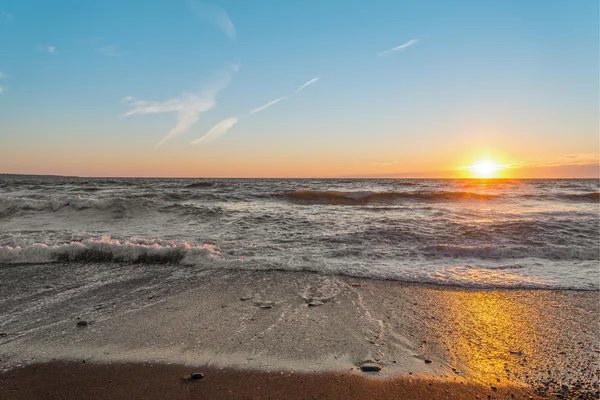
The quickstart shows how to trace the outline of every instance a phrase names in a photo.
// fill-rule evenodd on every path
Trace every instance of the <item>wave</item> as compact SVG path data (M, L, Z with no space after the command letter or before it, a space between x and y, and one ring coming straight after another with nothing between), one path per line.
M568 200L580 201L599 202L600 200L600 192L587 192L589 193L567 194L563 194L561 197Z
M489 245L471 246L440 244L438 245L427 246L420 249L423 254L432 257L491 259L493 260L525 258L536 258L550 260L584 260L589 261L600 260L600 249L592 247L588 248L582 247L551 245L547 245L538 247L526 246L501 246Z
M223 214L224 210L218 206L203 206L188 204L182 204L177 203L173 204L167 205L161 208L162 211L172 212L176 212L182 215L216 215Z
M0 246L0 265L48 264L57 263L116 263L125 265L140 264L170 264L203 269L220 269L262 271L287 271L294 272L307 271L327 275L340 275L361 278L479 288L507 288L599 290L595 280L581 279L596 271L596 263L587 262L570 271L564 271L564 261L544 261L544 266L540 269L540 260L522 259L511 262L451 262L440 259L436 262L421 259L401 260L380 263L368 260L349 262L344 260L321 262L310 257L295 258L283 260L270 257L241 257L237 255L230 256L225 243L223 254L217 245L210 243L194 245L184 241L132 238L128 240L117 240L105 236L55 245L40 243L22 247ZM556 281L554 273L543 273L549 270L563 272Z
M195 182L197 183L192 183L185 186L185 188L202 188L215 186L215 182Z
M320 190L298 190L274 194L294 202L310 204L354 205L361 205L378 202L388 202L396 200L439 201L478 200L490 200L496 198L496 195L470 192L454 192L448 191L426 192L384 192L362 191L342 191Z
M0 264L22 264L84 261L93 262L158 263L180 263L184 264L195 263L199 257L204 257L220 254L215 245L209 244L194 246L184 241L134 239L121 241L112 239L108 237L102 237L98 239L90 239L57 245L50 245L38 243L23 247L0 246Z
M129 200L121 197L107 198L102 199L96 198L87 198L79 196L75 197L59 197L48 199L20 198L0 198L0 217L9 215L19 211L43 211L45 210L55 212L64 208L69 207L76 210L95 209L101 210L118 209L124 210L131 205L142 205L146 199L136 199Z

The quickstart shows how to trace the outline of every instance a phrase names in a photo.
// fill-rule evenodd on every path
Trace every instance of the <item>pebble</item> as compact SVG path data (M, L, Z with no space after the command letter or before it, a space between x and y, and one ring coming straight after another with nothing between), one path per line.
M365 362L361 364L360 369L364 372L379 372L382 368L383 367L379 364L370 362Z
M192 374L191 372L190 379L193 380L197 380L202 379L204 378L204 374L200 372L193 372Z
M425 359L424 362L427 364L431 364L432 362L433 361L429 359Z
M84 327L88 326L88 322L84 320L79 320L81 321L78 321L76 325L78 326L76 327Z

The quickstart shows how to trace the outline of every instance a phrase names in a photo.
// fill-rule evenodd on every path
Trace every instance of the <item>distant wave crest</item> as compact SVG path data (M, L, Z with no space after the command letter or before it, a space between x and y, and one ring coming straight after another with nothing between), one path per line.
M599 202L600 200L600 192L588 192L590 193L572 194L564 194L563 197L568 200L581 201Z
M312 204L354 205L382 202L388 202L402 200L429 201L448 201L471 200L488 200L496 198L496 195L470 192L453 192L447 191L425 192L383 192L363 191L297 190L275 194L293 202Z
M211 187L215 185L215 183L213 182L208 182L205 181L201 182L197 182L186 185L185 188L200 188Z

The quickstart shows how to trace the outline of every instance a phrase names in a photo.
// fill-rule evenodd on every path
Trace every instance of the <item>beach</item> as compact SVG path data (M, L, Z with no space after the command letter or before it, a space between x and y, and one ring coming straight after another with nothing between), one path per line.
M600 400L600 25L600 1L411 1L235 0L121 1L0 1L0 400L510 400Z
M599 392L600 321L598 180L531 180L271 179L175 179L36 177L6 176L0 180L0 392L12 399L112 398L306 399L387 398L540 398L597 399ZM194 372L204 374L202 379L188 380Z
M169 393L172 398L245 398L299 398L361 398L371 392L374 398L394 398L395 393L418 393L426 398L462 398L474 395L501 398L511 395L574 398L596 398L598 394L598 291L481 290L325 275L306 272L217 270L195 271L195 279L174 279L168 268L143 268L154 273L145 278L123 279L93 288L66 284L74 266L56 263L40 281L34 302L39 307L30 307L3 327L5 335L0 340L2 367L0 386L15 399L36 398L35 393L46 393L47 398L71 398L84 392L88 398L125 398L135 392L142 398L164 398L158 393ZM30 265L2 268L3 282L16 281L36 268ZM3 298L16 298L24 293L24 279L20 284L4 285ZM204 372L205 378L193 383L185 379L195 371ZM362 365L379 365L380 372L362 372ZM151 282L162 282L162 292L153 292ZM60 291L81 293L61 300ZM338 388L348 388L355 397L346 397ZM108 275L112 265L96 266ZM114 301L114 292L131 294ZM228 387L233 391L228 397L220 392ZM3 304L3 311L19 305ZM314 391L322 387L322 397Z

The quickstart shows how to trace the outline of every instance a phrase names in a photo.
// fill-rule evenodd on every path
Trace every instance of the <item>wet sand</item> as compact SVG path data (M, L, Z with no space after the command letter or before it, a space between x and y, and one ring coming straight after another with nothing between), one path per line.
M206 270L137 266L153 274L128 280L122 265L115 269L124 278L99 280L96 285L67 285L70 266L53 265L51 275L44 281L35 281L42 288L31 288L31 281L18 281L17 276L28 276L22 268L2 272L5 300L0 305L0 313L8 317L0 321L0 363L3 387L44 391L68 398L79 384L71 383L73 374L90 388L109 387L115 398L145 390L167 391L173 399L197 396L195 391L207 390L203 398L228 398L218 391L225 387L248 392L248 398L347 398L344 393L364 394L368 398L394 398L396 390L413 390L404 398L452 398L448 393L484 398L506 388L511 393L523 386L544 397L598 398L599 314L597 292L524 290L479 290L329 276L302 272ZM207 379L190 385L180 379L197 368L207 371ZM382 366L380 373L362 372L359 368L365 360ZM98 267L98 276L106 276L112 266ZM262 389L248 388L258 382L272 382L272 386L259 385ZM67 361L58 368L43 363ZM327 396L313 393L319 386ZM113 385L125 376L132 380ZM86 320L87 325L79 328L76 323Z
M494 398L539 399L532 391L522 387L501 385L493 388L480 384L434 379L401 378L379 379L352 374L333 373L311 374L305 373L246 371L239 370L202 368L192 369L188 367L145 364L103 365L53 363L55 364L35 365L0 374L0 390L5 400L54 399L68 400L93 399L117 400L122 399L216 399L225 400L254 399L319 400L386 399L459 399ZM205 378L193 381L189 379L190 372L202 370Z

